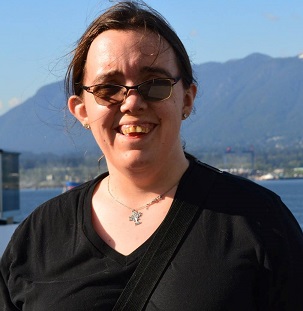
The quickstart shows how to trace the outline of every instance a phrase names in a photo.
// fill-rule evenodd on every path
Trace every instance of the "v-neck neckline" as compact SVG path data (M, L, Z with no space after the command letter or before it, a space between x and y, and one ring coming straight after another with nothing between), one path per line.
M103 179L108 176L108 173L104 173L96 178L90 186L84 199L82 210L82 224L83 230L85 234L88 239L95 247L99 252L117 262L123 266L126 266L131 264L143 255L146 251L156 231L142 244L131 253L128 255L124 255L120 253L113 248L108 245L98 234L93 228L92 219L92 199L94 190L98 183Z
M93 228L92 219L92 199L94 190L98 183L103 179L108 176L108 172L107 172L100 175L94 179L88 188L85 196L83 202L79 202L79 204L82 204L82 226L84 233L88 239L100 253L117 262L123 266L127 266L131 264L135 261L141 258L146 251L150 244L152 240L157 238L157 232L162 225L163 221L160 225L150 237L131 253L128 255L124 255L120 253L108 245L97 233ZM189 165L187 169L181 178L180 183L177 189L175 196L176 197L182 182L192 169L194 160L189 159ZM166 218L171 212L174 208L175 204L175 199L174 199L168 212Z

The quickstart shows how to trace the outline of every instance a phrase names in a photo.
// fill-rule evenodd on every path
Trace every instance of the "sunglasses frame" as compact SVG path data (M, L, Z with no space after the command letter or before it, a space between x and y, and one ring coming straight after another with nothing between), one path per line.
M104 106L108 106L116 104L122 104L125 100L128 94L129 90L133 89L137 91L144 100L152 102L163 101L167 99L171 96L173 87L181 78L182 77L177 77L175 78L157 78L145 81L137 85L133 86L129 86L117 84L97 84L89 86L86 86L82 85L81 88L89 93L93 94L94 97L97 104ZM153 83L156 81L161 81L164 80L169 80L171 84L171 88L169 96L166 97L162 99L153 100L149 99L146 99L144 95L140 92L140 87L148 83ZM119 87L122 89L126 89L123 100L121 102L113 103L104 99L105 98L98 97L91 88L93 88L97 86L115 87ZM98 102L98 98L100 101L100 99L104 101L104 103L109 103L107 104L103 104Z

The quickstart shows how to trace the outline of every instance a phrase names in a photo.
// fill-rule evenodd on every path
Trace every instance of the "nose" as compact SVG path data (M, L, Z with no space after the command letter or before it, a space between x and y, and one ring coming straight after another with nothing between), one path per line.
M131 113L135 113L140 111L144 111L147 107L147 104L143 99L139 93L137 89L129 89L125 92L124 99L124 100L120 106L120 111L124 113L128 113L127 112Z

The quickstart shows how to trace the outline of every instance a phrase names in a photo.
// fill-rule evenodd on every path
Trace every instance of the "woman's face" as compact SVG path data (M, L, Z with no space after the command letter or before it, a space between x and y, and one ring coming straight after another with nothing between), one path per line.
M196 90L194 85L189 89L185 91L181 80L173 87L171 97L163 101L155 102L146 102L136 90L130 90L124 102L120 105L103 106L96 103L93 94L84 91L82 97L72 96L69 100L69 108L82 124L89 124L95 139L106 158L109 169L113 166L117 169L130 168L139 170L152 163L160 163L167 159L173 159L173 153L182 151L180 139L180 127L183 113L190 115ZM156 78L177 78L179 73L174 52L165 40L159 40L159 37L152 33L144 33L140 31L131 31L109 30L100 34L92 43L88 52L83 84L87 86L98 84L117 84L131 86Z

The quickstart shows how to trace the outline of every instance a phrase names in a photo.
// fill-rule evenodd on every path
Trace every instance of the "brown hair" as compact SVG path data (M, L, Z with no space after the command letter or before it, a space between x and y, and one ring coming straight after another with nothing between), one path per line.
M195 80L193 77L192 67L187 53L183 44L175 32L162 15L142 2L141 4L128 1L123 1L111 7L92 22L80 39L74 53L73 59L68 67L65 79L65 84L67 95L81 95L82 91L81 85L84 77L86 57L91 44L98 35L107 30L128 30L147 29L164 38L171 46L175 52L178 68L185 88L188 88Z

